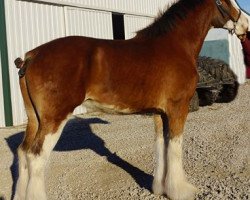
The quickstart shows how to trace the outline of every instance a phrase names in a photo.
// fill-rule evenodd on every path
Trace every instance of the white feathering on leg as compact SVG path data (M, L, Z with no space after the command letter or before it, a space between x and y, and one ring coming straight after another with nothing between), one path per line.
M30 177L27 189L26 196L26 200L46 200L45 182L44 179L45 167L51 152L53 149L59 138L64 127L66 123L66 119L65 121L63 121L58 129L55 133L51 134L47 134L43 143L42 150L39 155L35 155L31 153L28 153L27 156L29 171L29 177Z
M164 193L164 188L165 170L165 158L164 160L165 154L164 139L162 138L157 138L156 143L156 165L154 175L153 190L154 194L156 194L160 195Z
M169 140L169 143L167 153L167 172L165 184L165 191L168 196L169 197L173 200L189 200L193 199L196 191L196 188L192 185L187 182L182 164L182 140L183 140L182 136L180 136Z
M14 198L14 200L25 200L26 196L26 192L28 181L29 176L28 175L28 170L26 154L19 146L18 151L18 155L19 161L18 163L19 175L16 188L16 192Z

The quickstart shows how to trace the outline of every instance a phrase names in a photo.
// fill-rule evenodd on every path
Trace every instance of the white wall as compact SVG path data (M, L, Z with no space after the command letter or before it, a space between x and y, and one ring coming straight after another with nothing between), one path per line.
M113 39L112 17L112 13L110 12L101 11L97 11L86 9L67 7L65 7L65 17L66 27L65 25L66 31L66 35L78 35L99 38L109 39Z
M5 7L7 31L7 37L9 60L10 83L11 91L13 118L14 126L26 122L26 115L19 87L17 70L12 62L18 57L24 56L24 53L39 45L56 38L68 35L82 35L100 38L113 39L112 28L111 12L118 12L127 13L124 15L125 31L125 36L127 39L134 36L136 31L146 26L151 22L158 12L168 5L178 0L89 0L35 0L31 1L19 0L5 0ZM230 44L231 51L235 51L235 46L237 46L236 50L229 62L235 63L237 59L240 59L239 46L236 41L232 40ZM0 126L3 121L3 103L2 96L0 96ZM74 113L79 113L84 110L78 107ZM0 78L0 94L2 94L2 83ZM211 38L218 38L217 34L211 34ZM242 71L242 65L234 71ZM94 11L88 8L95 8L100 9ZM45 4L40 2L53 3L51 4ZM244 78L242 73L240 77ZM223 38L223 34L219 37ZM39 1L39 3L34 2Z
M125 33L125 38L128 39L129 39L135 36L137 31L141 30L141 29L146 27L147 26L154 20L154 18L148 17L137 16L129 15L124 15L124 19Z
M33 0L35 1L48 2L52 2L58 4L67 5L69 6L88 7L100 9L103 9L111 11L124 13L131 14L143 15L154 16L157 14L159 9L163 9L169 2L176 1L174 0Z
M7 33L7 37L9 60L10 83L11 91L13 122L14 125L25 123L27 118L19 86L19 82L18 71L13 62L18 57L23 57L26 52L42 44L57 38L72 35L81 35L100 38L111 39L113 38L112 23L112 19L111 12L97 11L73 7L61 6L37 3L24 1L9 0L5 2ZM83 108L78 107L74 113L76 114L84 112ZM1 123L4 120L0 119ZM0 105L1 107L1 100Z
M227 40L228 38L228 31L223 29L218 29L212 28L208 33L205 39L206 41L217 40Z
M113 39L112 17L112 13L111 12L101 11L97 11L86 9L70 7L65 7L65 24L66 34L67 36L74 35L78 35L98 38L109 39ZM81 106L79 106L74 110L74 114L78 114L86 112L86 111L85 107Z
M229 49L230 55L229 60L231 69L234 71L238 78L239 83L241 84L245 83L246 79L246 71L244 62L244 58L242 48L242 46L239 39L238 40L237 36L228 34L229 45Z
M27 117L24 108L20 90L19 86L19 82L18 71L13 63L16 58L21 56L23 57L25 52L26 52L41 44L56 38L61 37L65 35L64 24L64 20L63 7L61 7L50 5L40 4L23 1L7 0L5 3L6 20L7 32L8 53L9 57L9 62L10 82L12 103L13 117L13 121L14 125L20 124L25 122Z
M242 47L239 39L234 35L229 34L227 30L221 29L211 29L208 34L205 40L206 41L227 40L229 48L224 50L229 52L229 64L231 68L237 76L238 77L238 81L241 85L242 84L246 81L245 67L242 49Z

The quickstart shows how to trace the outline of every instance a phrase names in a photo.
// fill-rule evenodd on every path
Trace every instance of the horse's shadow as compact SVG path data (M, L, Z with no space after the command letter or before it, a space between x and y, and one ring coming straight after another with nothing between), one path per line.
M105 143L102 138L93 133L90 126L92 124L108 124L110 123L99 118L91 118L85 119L79 118L75 118L68 121L57 144L54 149L54 151L69 151L85 149L90 149L100 156L106 156L107 160L111 163L122 169L132 176L136 182L139 186L148 190L151 190L152 181L153 179L152 175L148 174L124 160L115 153L112 153L109 149L105 147ZM12 189L12 200L15 192L16 184L18 177L18 167L17 148L21 142L23 137L23 131L7 138L6 141L14 156L13 162L10 168L12 175L13 182Z

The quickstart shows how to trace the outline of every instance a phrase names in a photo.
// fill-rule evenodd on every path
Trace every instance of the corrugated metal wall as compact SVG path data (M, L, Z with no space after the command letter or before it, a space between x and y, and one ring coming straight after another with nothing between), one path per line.
M235 35L230 35L229 33L228 38L229 42L229 46L230 58L229 56L230 65L232 69L238 77L238 80L240 84L244 83L246 80L246 72L245 68L244 59L242 48L242 46L239 40Z
M25 122L26 116L20 92L17 71L13 63L16 58L24 55L24 53L41 44L56 38L68 35L82 35L100 38L112 39L113 35L112 30L112 12L119 12L124 13L125 35L126 39L133 37L138 30L148 25L156 14L167 5L178 0L127 0L122 1L100 0L35 0L29 1L9 0L5 0L5 6L7 30L7 37L9 60L9 65L13 118L14 126ZM236 40L230 43L231 52L237 51L229 58L231 63L237 62L240 50L239 44ZM4 121L2 112L3 102L1 95L0 100L0 126L2 126ZM75 113L85 112L83 108L77 108ZM244 78L241 62L240 68L236 69L242 73L241 78ZM2 83L0 79L0 94L2 94ZM42 1L53 4L41 3ZM98 10L92 10L96 8Z
M13 124L16 125L26 122L27 119L19 86L17 71L18 71L15 67L13 61L18 57L23 57L26 52L44 43L60 37L72 35L81 35L100 38L111 39L113 38L112 23L112 17L111 12L97 11L72 7L67 7L45 4L23 1L9 0L5 3L7 31L7 37L9 60L9 69L10 77L11 93L13 116ZM78 114L84 112L84 108L78 107L73 114ZM5 120L0 118L1 123ZM0 112L4 112L2 108ZM4 114L0 115L4 117ZM0 125L0 126L4 126L4 124Z
M137 31L142 29L143 28L147 26L152 22L154 18L148 17L137 16L131 15L124 15L124 19L125 33L125 38L128 39L129 39L135 36Z
M63 7L28 2L24 1L9 0L5 2L6 19L7 31L7 37L9 60L9 67L11 91L12 104L13 116L13 121L14 125L20 124L26 121L26 116L20 91L19 86L17 71L15 67L13 62L17 57L22 56L28 51L41 44L56 38L61 37L65 35L64 24L64 20Z
M66 35L76 35L87 36L91 37L109 39L113 39L112 20L112 13L110 12L101 11L97 11L86 9L67 7L65 8L66 28Z
M112 18L112 13L110 12L101 11L97 11L86 9L69 7L65 7L65 11L66 33L67 36L74 35L82 35L90 37L100 38L107 39L113 39ZM81 106L79 106L74 110L74 114L78 114L86 112L86 111L85 107ZM92 25L95 24L94 26Z
M153 0L155 1L149 0L119 0L115 1L107 0L54 0L56 1L48 0L39 0L42 1L58 3L86 7L92 7L101 9L110 10L117 12L142 15L151 15L155 16L158 12L159 8L163 9L169 1L170 2L175 1L173 0Z
M5 126L5 121L4 106L3 95L2 96L1 94L3 94L2 78L2 72L1 68L2 70L1 61L1 52L0 54L0 128L1 127Z
M219 29L211 29L208 34L204 42L209 41L214 41L214 52L218 51L217 46L221 41L225 41L229 44L227 45L227 49L222 49L222 52L218 53L217 57L214 58L220 58L221 55L218 54L227 54L227 58L229 55L228 61L231 68L234 71L238 78L239 83L243 84L246 80L245 71L245 67L242 50L242 47L239 39L234 35L229 34L227 30ZM212 56L209 54L205 56Z

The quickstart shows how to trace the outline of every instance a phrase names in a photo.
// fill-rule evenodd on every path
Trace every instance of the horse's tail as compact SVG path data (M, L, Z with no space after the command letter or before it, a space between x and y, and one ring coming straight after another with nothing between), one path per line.
M20 58L15 59L15 64L19 71L18 73L20 78L19 79L19 83L24 103L24 104L28 118L28 122L27 129L26 128L24 139L20 147L22 150L27 151L30 149L32 142L36 135L37 129L38 131L39 121L39 117L37 113L37 110L35 106L33 96L30 90L31 85L33 85L32 79L31 78L33 77L28 76L28 73L25 74L27 68L31 65L30 61L34 58L28 57L26 53L24 61ZM30 81L27 81L28 77Z
M18 74L21 79L24 76L29 62L34 56L35 55L33 51L31 51L25 54L25 58L23 61L19 56L17 59L16 58L14 62L16 66L16 68L20 69L19 70Z
M16 60L15 58L14 64L15 62L16 68L18 68L19 69L23 67L25 63L25 61L23 61L19 56Z

